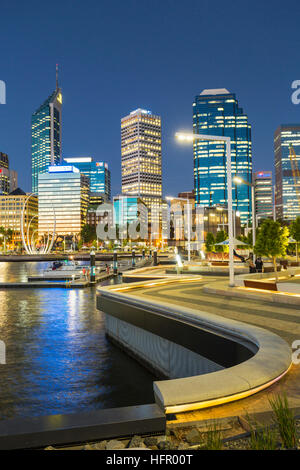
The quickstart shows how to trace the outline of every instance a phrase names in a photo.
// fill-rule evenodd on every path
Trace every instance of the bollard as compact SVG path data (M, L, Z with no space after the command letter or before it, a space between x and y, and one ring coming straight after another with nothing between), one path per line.
M156 266L158 265L157 253L157 250L155 250L153 254L154 264L153 262L154 266Z
M118 273L118 268L117 253L118 252L114 251L113 256L113 271L114 275L117 275Z
M135 250L132 250L132 267L134 268L136 263L135 260Z
M95 275L95 252L93 251L91 251L90 256L90 281L91 283L95 283L96 282Z

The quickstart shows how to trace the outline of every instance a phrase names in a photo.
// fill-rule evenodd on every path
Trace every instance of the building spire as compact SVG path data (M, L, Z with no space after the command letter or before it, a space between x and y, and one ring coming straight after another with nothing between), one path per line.
M56 64L56 90L58 90L58 64Z

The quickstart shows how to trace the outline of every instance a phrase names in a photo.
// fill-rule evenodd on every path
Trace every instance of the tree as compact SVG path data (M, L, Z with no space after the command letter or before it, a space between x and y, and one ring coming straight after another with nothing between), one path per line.
M279 256L285 256L287 247L289 243L288 237L289 233L287 226L282 227L278 221L274 221L270 219L265 219L260 227L259 233L258 233L254 250L255 253L260 256L266 256L272 258L275 274L276 279L278 279L277 270L276 258Z
M300 242L300 218L299 216L291 223L290 228L290 233L293 239L294 238L296 241L296 250L297 262L298 260L298 249L299 247L298 243Z
M210 252L214 250L214 246L215 240L214 236L212 232L208 232L206 238L205 245L207 253L208 252Z
M223 230L219 230L216 235L215 246L215 250L218 252L224 252L226 247L223 245L218 245L216 244L224 241L227 240L228 236L226 232Z
M95 227L87 224L86 224L82 227L81 234L81 238L84 243L88 243L95 240L96 238L96 232Z

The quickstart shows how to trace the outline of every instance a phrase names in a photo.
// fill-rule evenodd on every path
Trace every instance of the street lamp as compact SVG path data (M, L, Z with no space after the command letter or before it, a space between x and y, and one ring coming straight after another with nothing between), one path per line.
M237 184L245 184L250 187L251 187L252 210L252 237L253 251L256 241L256 224L255 205L255 196L254 191L255 187L254 183L251 183L238 176L234 176L233 181Z
M232 183L231 160L231 141L230 137L224 136L207 135L203 134L183 133L176 133L175 135L179 141L192 142L195 140L200 140L217 141L222 142L226 144L226 163L227 177L228 219L229 252L229 287L235 287L234 276L234 256L233 252L234 248L233 229L232 197Z
M175 199L176 200L180 200L185 201L187 202L188 212L187 216L188 218L188 262L192 261L191 260L191 227L190 206L190 202L188 198L174 197L169 197L169 196L165 199L171 201Z

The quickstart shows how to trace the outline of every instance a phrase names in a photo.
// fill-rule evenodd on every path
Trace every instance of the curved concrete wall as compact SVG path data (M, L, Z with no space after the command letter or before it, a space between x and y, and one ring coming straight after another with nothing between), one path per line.
M154 369L173 379L154 382L154 391L156 400L167 413L184 411L211 406L239 399L257 392L267 387L287 372L291 362L291 351L286 342L273 333L253 326L200 311L159 302L138 295L139 289L146 283L135 283L126 288L122 286L112 286L98 289L97 304L98 308L106 313L108 334L129 351L147 364L152 364ZM170 355L182 359L177 368L170 368ZM198 366L184 366L193 360L198 362ZM202 375L194 375L198 369ZM177 373L180 378L174 378ZM169 368L165 366L168 362Z

